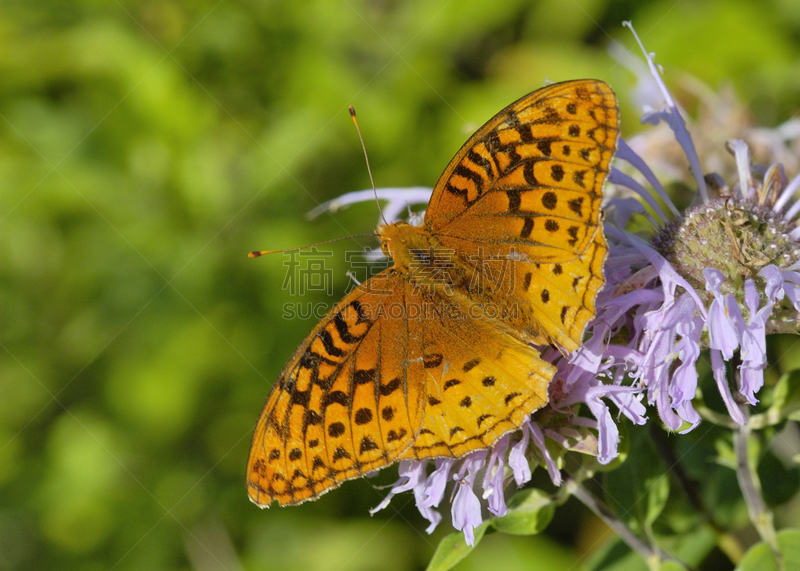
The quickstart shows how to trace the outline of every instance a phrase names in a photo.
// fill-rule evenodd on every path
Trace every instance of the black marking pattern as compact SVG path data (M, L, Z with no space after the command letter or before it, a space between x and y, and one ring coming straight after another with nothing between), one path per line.
M401 384L400 378L396 378L391 381L385 384L381 385L379 391L382 396L388 396L400 388Z
M529 238L534 228L534 221L532 217L525 217L522 230L520 232L520 238Z
M342 436L346 430L344 424L341 422L334 422L328 426L328 435L333 438L337 438Z
M480 358L476 358L469 361L463 365L462 370L464 373L468 372L478 365L480 362Z
M558 198L555 192L549 191L544 193L542 197L542 204L546 210L553 210L557 207L558 203Z
M367 408L362 408L355 412L354 421L357 425L362 426L370 423L373 418L373 414L371 410Z
M443 355L439 353L423 355L423 364L426 369L435 368L440 366L443 360Z
M443 387L443 390L447 391L446 390L453 387L458 385L462 382L458 379L451 379L447 381L446 381Z

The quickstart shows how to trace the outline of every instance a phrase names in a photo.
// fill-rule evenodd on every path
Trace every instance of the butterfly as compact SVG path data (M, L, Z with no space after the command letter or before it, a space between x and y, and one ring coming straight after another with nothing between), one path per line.
M489 446L546 404L555 367L542 359L536 346L554 345L567 354L578 348L587 323L595 314L595 298L604 284L603 265L608 250L602 231L601 190L617 145L619 112L614 91L602 81L588 79L553 84L533 92L505 108L468 139L449 164L435 186L421 227L400 222L381 225L376 232L383 252L394 264L353 289L325 315L291 356L272 389L255 428L247 469L247 488L250 499L259 506L297 504L317 497L344 482L403 460L461 456Z

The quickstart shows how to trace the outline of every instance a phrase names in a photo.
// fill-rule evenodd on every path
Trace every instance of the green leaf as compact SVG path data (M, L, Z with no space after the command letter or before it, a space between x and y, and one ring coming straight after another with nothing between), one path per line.
M647 562L641 554L632 550L622 540L617 538L604 546L591 556L588 563L585 567L585 571L651 571L654 567ZM657 561L659 571L686 571L687 567L677 561Z
M699 568L708 555L717 547L718 540L717 535L709 525L703 524L697 525L695 518L695 523L690 527L686 527L683 531L664 536L658 536L657 543L664 552L670 554L683 563L694 568ZM668 522L673 523L676 518L671 513Z
M800 488L800 468L796 465L787 466L772 453L768 451L760 461L758 465L758 473L762 483L764 499L768 505L773 506L784 504L792 499Z
M782 376L775 387L773 394L774 401L770 411L775 410L779 411L779 417L784 418L800 412L800 370L795 370Z
M621 539L617 538L607 543L590 556L588 561L584 568L587 571L648 571L648 567L641 555L632 551Z
M496 517L491 520L493 526L500 532L516 535L531 535L540 533L551 521L555 512L555 503L549 495L540 490L530 489L516 494L509 503L509 511L504 517Z
M771 549L764 542L759 542L749 549L736 568L736 571L779 571L776 559Z
M800 529L785 529L777 533L777 538L780 551L783 557L784 569L800 569Z
M489 522L485 522L474 530L474 542L473 546L467 545L462 531L449 534L443 537L438 546L427 568L427 571L445 571L453 567L471 553L481 540L486 531L489 526Z
M670 482L664 465L653 449L652 440L645 431L633 431L631 441L630 458L636 460L627 462L614 471L606 474L604 487L608 504L615 512L621 520L632 525L634 529L646 529L656 520L663 510L669 495Z
M778 548L782 558L782 565L779 565L771 548L762 541L749 549L736 568L736 571L778 571L800 569L800 529L785 529L777 534Z

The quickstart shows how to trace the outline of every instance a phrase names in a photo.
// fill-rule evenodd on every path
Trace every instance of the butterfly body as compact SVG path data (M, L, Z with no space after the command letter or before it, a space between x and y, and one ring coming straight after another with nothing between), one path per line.
M602 184L615 148L618 130L616 99L609 86L593 79L552 85L526 96L502 111L473 135L455 156L434 188L423 225L416 227L403 223L383 224L377 231L383 253L392 258L393 266L359 285L329 311L295 352L280 375L257 424L248 465L248 490L251 500L263 507L276 499L282 506L312 499L345 481L402 460L460 456L491 445L502 435L519 427L528 415L545 404L555 367L541 359L537 345L553 344L566 353L575 350L594 311L595 297L604 283L602 269L607 250L601 229Z

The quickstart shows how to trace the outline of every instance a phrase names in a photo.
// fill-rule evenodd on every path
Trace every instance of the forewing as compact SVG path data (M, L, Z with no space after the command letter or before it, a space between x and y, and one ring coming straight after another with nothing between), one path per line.
M514 328L530 334L538 343L555 343L570 352L579 346L587 322L595 315L595 298L604 283L602 268L608 250L602 231L602 189L616 145L618 134L618 110L615 95L608 85L596 80L580 80L551 85L521 99L496 115L465 144L445 171L434 190L426 216L426 223L443 248L457 253L461 265L472 269L468 295L484 304L497 304L505 313L504 320Z
M432 234L448 239L459 250L483 244L513 244L533 261L552 263L571 260L584 253L599 231L602 186L615 150L618 133L618 109L615 95L608 85L598 80L580 80L554 84L529 94L506 108L488 122L469 139L452 160L435 186L425 218L426 225Z

